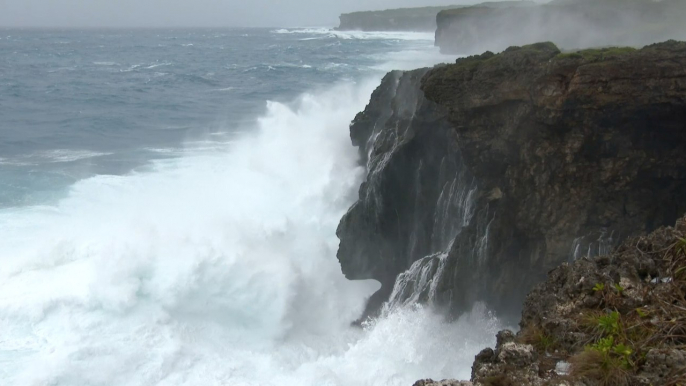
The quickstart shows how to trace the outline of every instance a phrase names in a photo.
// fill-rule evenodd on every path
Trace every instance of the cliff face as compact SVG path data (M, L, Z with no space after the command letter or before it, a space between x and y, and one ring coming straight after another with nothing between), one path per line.
M671 39L686 39L686 24L682 22L686 16L686 2L679 0L665 0L658 2L650 0L559 0L547 4L530 7L516 7L498 8L478 6L459 9L442 10L437 17L436 45L440 47L442 52L456 54L471 54L486 50L499 51L513 45L523 45L543 41L551 41L563 49L573 49L614 45L639 47L653 42Z
M409 268L416 260L445 250L470 216L469 197L474 188L473 179L462 163L457 137L440 106L427 100L420 89L420 81L429 69L404 72L390 72L372 96L372 102L355 119L350 127L353 144L359 147L362 159L367 165L367 177L360 189L360 198L342 219L337 234L341 241L338 255L343 271L349 279L375 279L381 282L383 288L371 299L369 311L374 311L389 298L398 274Z
M575 54L561 54L553 44L539 44L460 60L455 64L405 73L391 72L372 96L371 103L351 124L351 136L368 167L367 181L360 187L360 199L342 220L337 233L341 241L338 255L343 271L349 279L378 279L383 287L370 301L367 314L377 311L384 300L391 306L417 300L431 302L458 314L475 301L484 301L502 314L515 316L526 293L545 277L545 273L562 262L605 253L624 238L675 222L676 214L686 211L686 92L686 43L667 42L638 50L583 51Z

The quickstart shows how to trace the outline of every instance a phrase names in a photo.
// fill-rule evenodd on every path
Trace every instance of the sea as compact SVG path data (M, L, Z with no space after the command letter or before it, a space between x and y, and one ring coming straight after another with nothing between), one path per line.
M469 378L473 356L492 343L501 323L481 305L452 323L426 306L412 305L392 310L360 327L351 325L379 284L373 281L347 281L336 259L338 221L354 201L366 173L349 138L349 122L364 108L383 75L392 69L411 69L455 60L437 53L431 33L342 32L321 28L291 29L50 30L0 29L0 385L62 386L139 385L315 386L412 385L417 379Z

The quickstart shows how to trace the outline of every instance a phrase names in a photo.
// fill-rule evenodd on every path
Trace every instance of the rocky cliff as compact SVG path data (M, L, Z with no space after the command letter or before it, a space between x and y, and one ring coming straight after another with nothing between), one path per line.
M564 262L606 253L624 239L674 222L678 213L686 212L686 97L686 44L671 41L637 50L623 49L589 50L564 55L551 43L511 48L498 55L488 53L435 68L387 74L367 107L351 124L351 137L369 171L357 201L342 220L337 233L341 241L338 256L344 274L351 279L377 279L383 288L370 300L366 314L377 313L385 301L388 308L413 301L428 302L457 314L476 301L484 301L501 314L517 317L526 293L545 278L545 273Z
M472 370L471 381L418 381L414 386L540 386L544 385L577 386L686 385L686 217L682 217L674 227L661 228L649 235L629 239L610 254L563 264L549 273L547 281L539 285L527 296L520 324L521 329L516 335L509 331L500 331L495 349L488 348L477 354Z
M543 41L552 41L563 49L576 49L586 47L611 46L615 45L639 47L653 42L671 39L686 40L686 23L682 23L686 15L686 2L679 0L558 0L550 3L531 7L502 7L498 8L477 6L467 8L443 10L437 15L436 45L440 46L442 52L466 55L488 50L499 51L513 45L523 45Z

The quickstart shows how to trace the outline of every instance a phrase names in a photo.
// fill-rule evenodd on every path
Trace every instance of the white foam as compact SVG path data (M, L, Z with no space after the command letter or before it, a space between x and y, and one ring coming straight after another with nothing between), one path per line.
M327 91L305 95L291 105L272 102L254 130L218 148L202 151L189 150L183 157L155 162L153 171L122 176L99 176L78 182L56 207L14 208L0 211L0 360L0 379L11 385L233 385L351 385L408 385L418 378L468 377L473 354L492 341L498 323L481 308L454 324L447 324L428 310L412 307L399 309L361 330L349 326L378 284L345 281L335 256L338 243L334 232L341 216L353 201L363 173L349 139L348 122L364 107L378 79L359 85L338 85Z
M84 159L99 157L113 154L109 152L100 152L85 150L56 149L35 154L30 158L36 158L54 163L61 163L72 162Z
M389 31L339 31L327 28L294 28L292 29L280 29L272 31L272 33L281 34L310 34L321 35L325 37L333 37L341 39L353 39L368 40L372 39L395 40L410 40L429 41L433 42L434 38L434 33L430 32Z
M113 154L110 152L99 152L87 150L54 149L16 157L11 159L5 158L0 158L0 165L26 166L42 164L43 163L64 163L73 162L85 159L100 157Z

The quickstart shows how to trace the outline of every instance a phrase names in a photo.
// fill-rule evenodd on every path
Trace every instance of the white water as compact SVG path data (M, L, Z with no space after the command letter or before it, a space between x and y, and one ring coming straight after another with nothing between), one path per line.
M99 176L78 182L59 206L6 209L0 213L0 382L4 385L86 386L91 385L408 385L421 378L468 378L473 355L493 342L498 323L481 307L456 323L446 324L428 310L410 306L396 311L362 330L348 326L360 313L366 297L376 289L376 283L345 281L335 256L338 243L334 233L340 217L354 200L363 173L348 137L348 122L364 107L378 79L361 85L343 84L313 95L305 95L291 106L271 102L252 134L244 134L222 148L189 151L183 158L155 163L151 171L125 176Z

